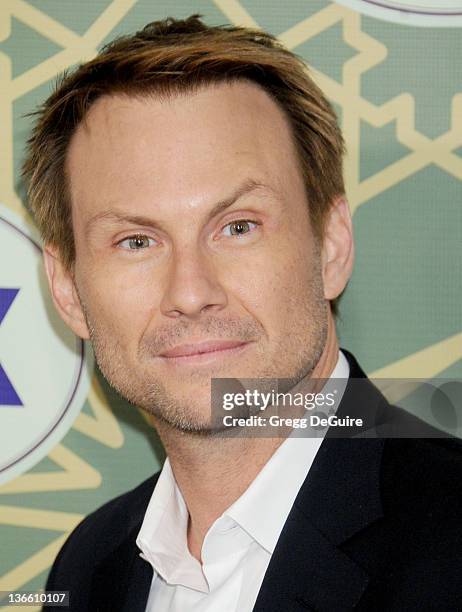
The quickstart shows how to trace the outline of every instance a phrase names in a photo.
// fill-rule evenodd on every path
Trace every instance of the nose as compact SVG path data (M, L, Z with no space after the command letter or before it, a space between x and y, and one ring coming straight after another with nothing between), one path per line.
M183 315L190 318L196 318L206 311L219 311L227 305L227 296L217 277L216 271L208 256L196 246L180 249L173 252L169 265L164 293L161 301L160 308L162 314L170 317L177 318Z

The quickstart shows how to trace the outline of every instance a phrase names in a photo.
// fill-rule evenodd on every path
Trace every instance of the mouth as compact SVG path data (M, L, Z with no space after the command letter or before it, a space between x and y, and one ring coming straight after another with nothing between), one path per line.
M251 342L228 340L211 340L203 342L182 344L163 352L159 356L165 363L181 365L185 365L189 364L194 365L205 364L221 360L228 357L236 356L242 352Z

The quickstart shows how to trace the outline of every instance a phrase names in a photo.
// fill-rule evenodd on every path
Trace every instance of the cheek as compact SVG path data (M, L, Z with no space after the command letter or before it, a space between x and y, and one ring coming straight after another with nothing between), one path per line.
M279 334L282 330L286 333L288 328L300 317L306 316L307 304L310 298L314 263L308 248L286 243L263 251L246 263L246 265L234 270L228 269L227 289L230 294L234 295L247 311L263 325L269 335Z
M132 342L136 342L138 337L149 323L156 300L154 283L149 283L146 279L136 278L132 275L124 274L120 270L113 272L93 269L85 275L86 280L82 283L83 289L83 297L95 328L99 328L118 340L124 339L122 346L128 345Z

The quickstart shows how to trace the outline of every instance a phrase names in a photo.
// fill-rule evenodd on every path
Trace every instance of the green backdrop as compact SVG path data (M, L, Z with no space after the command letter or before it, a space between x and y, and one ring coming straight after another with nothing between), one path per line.
M349 149L345 168L350 205L353 212L357 254L355 271L340 305L339 330L341 345L353 351L369 374L391 377L462 377L461 237L462 223L462 89L460 63L462 40L460 28L411 27L366 16L325 0L197 0L193 1L123 0L3 0L0 4L0 202L27 224L22 202L25 194L18 173L31 120L24 116L48 95L54 78L61 70L93 56L98 48L118 34L132 32L150 21L168 16L183 17L199 11L210 24L234 23L261 27L278 36L292 50L305 58L315 77L334 104L340 118ZM67 534L81 518L109 498L132 487L154 472L163 460L162 448L140 412L118 399L96 372L82 411L64 438L33 468L0 487L0 590L37 589L43 586L52 560ZM0 266L15 266L14 252Z

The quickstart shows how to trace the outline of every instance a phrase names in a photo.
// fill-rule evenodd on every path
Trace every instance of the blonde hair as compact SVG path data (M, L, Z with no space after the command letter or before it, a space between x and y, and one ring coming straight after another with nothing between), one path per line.
M249 28L226 26L206 26L198 14L183 20L167 19L150 23L137 33L119 38L105 46L94 59L61 76L53 92L34 114L36 120L27 148L22 174L28 183L28 203L45 243L56 247L66 268L71 268L76 257L71 217L71 206L65 171L65 158L71 137L94 102L101 96L120 93L135 96L151 93L167 96L189 91L217 82L246 79L258 84L273 98L288 118L304 178L310 218L316 237L322 239L326 215L333 200L344 193L342 165L344 143L335 113L322 92L310 77L303 61L285 48L270 34ZM335 303L331 303L335 314Z

